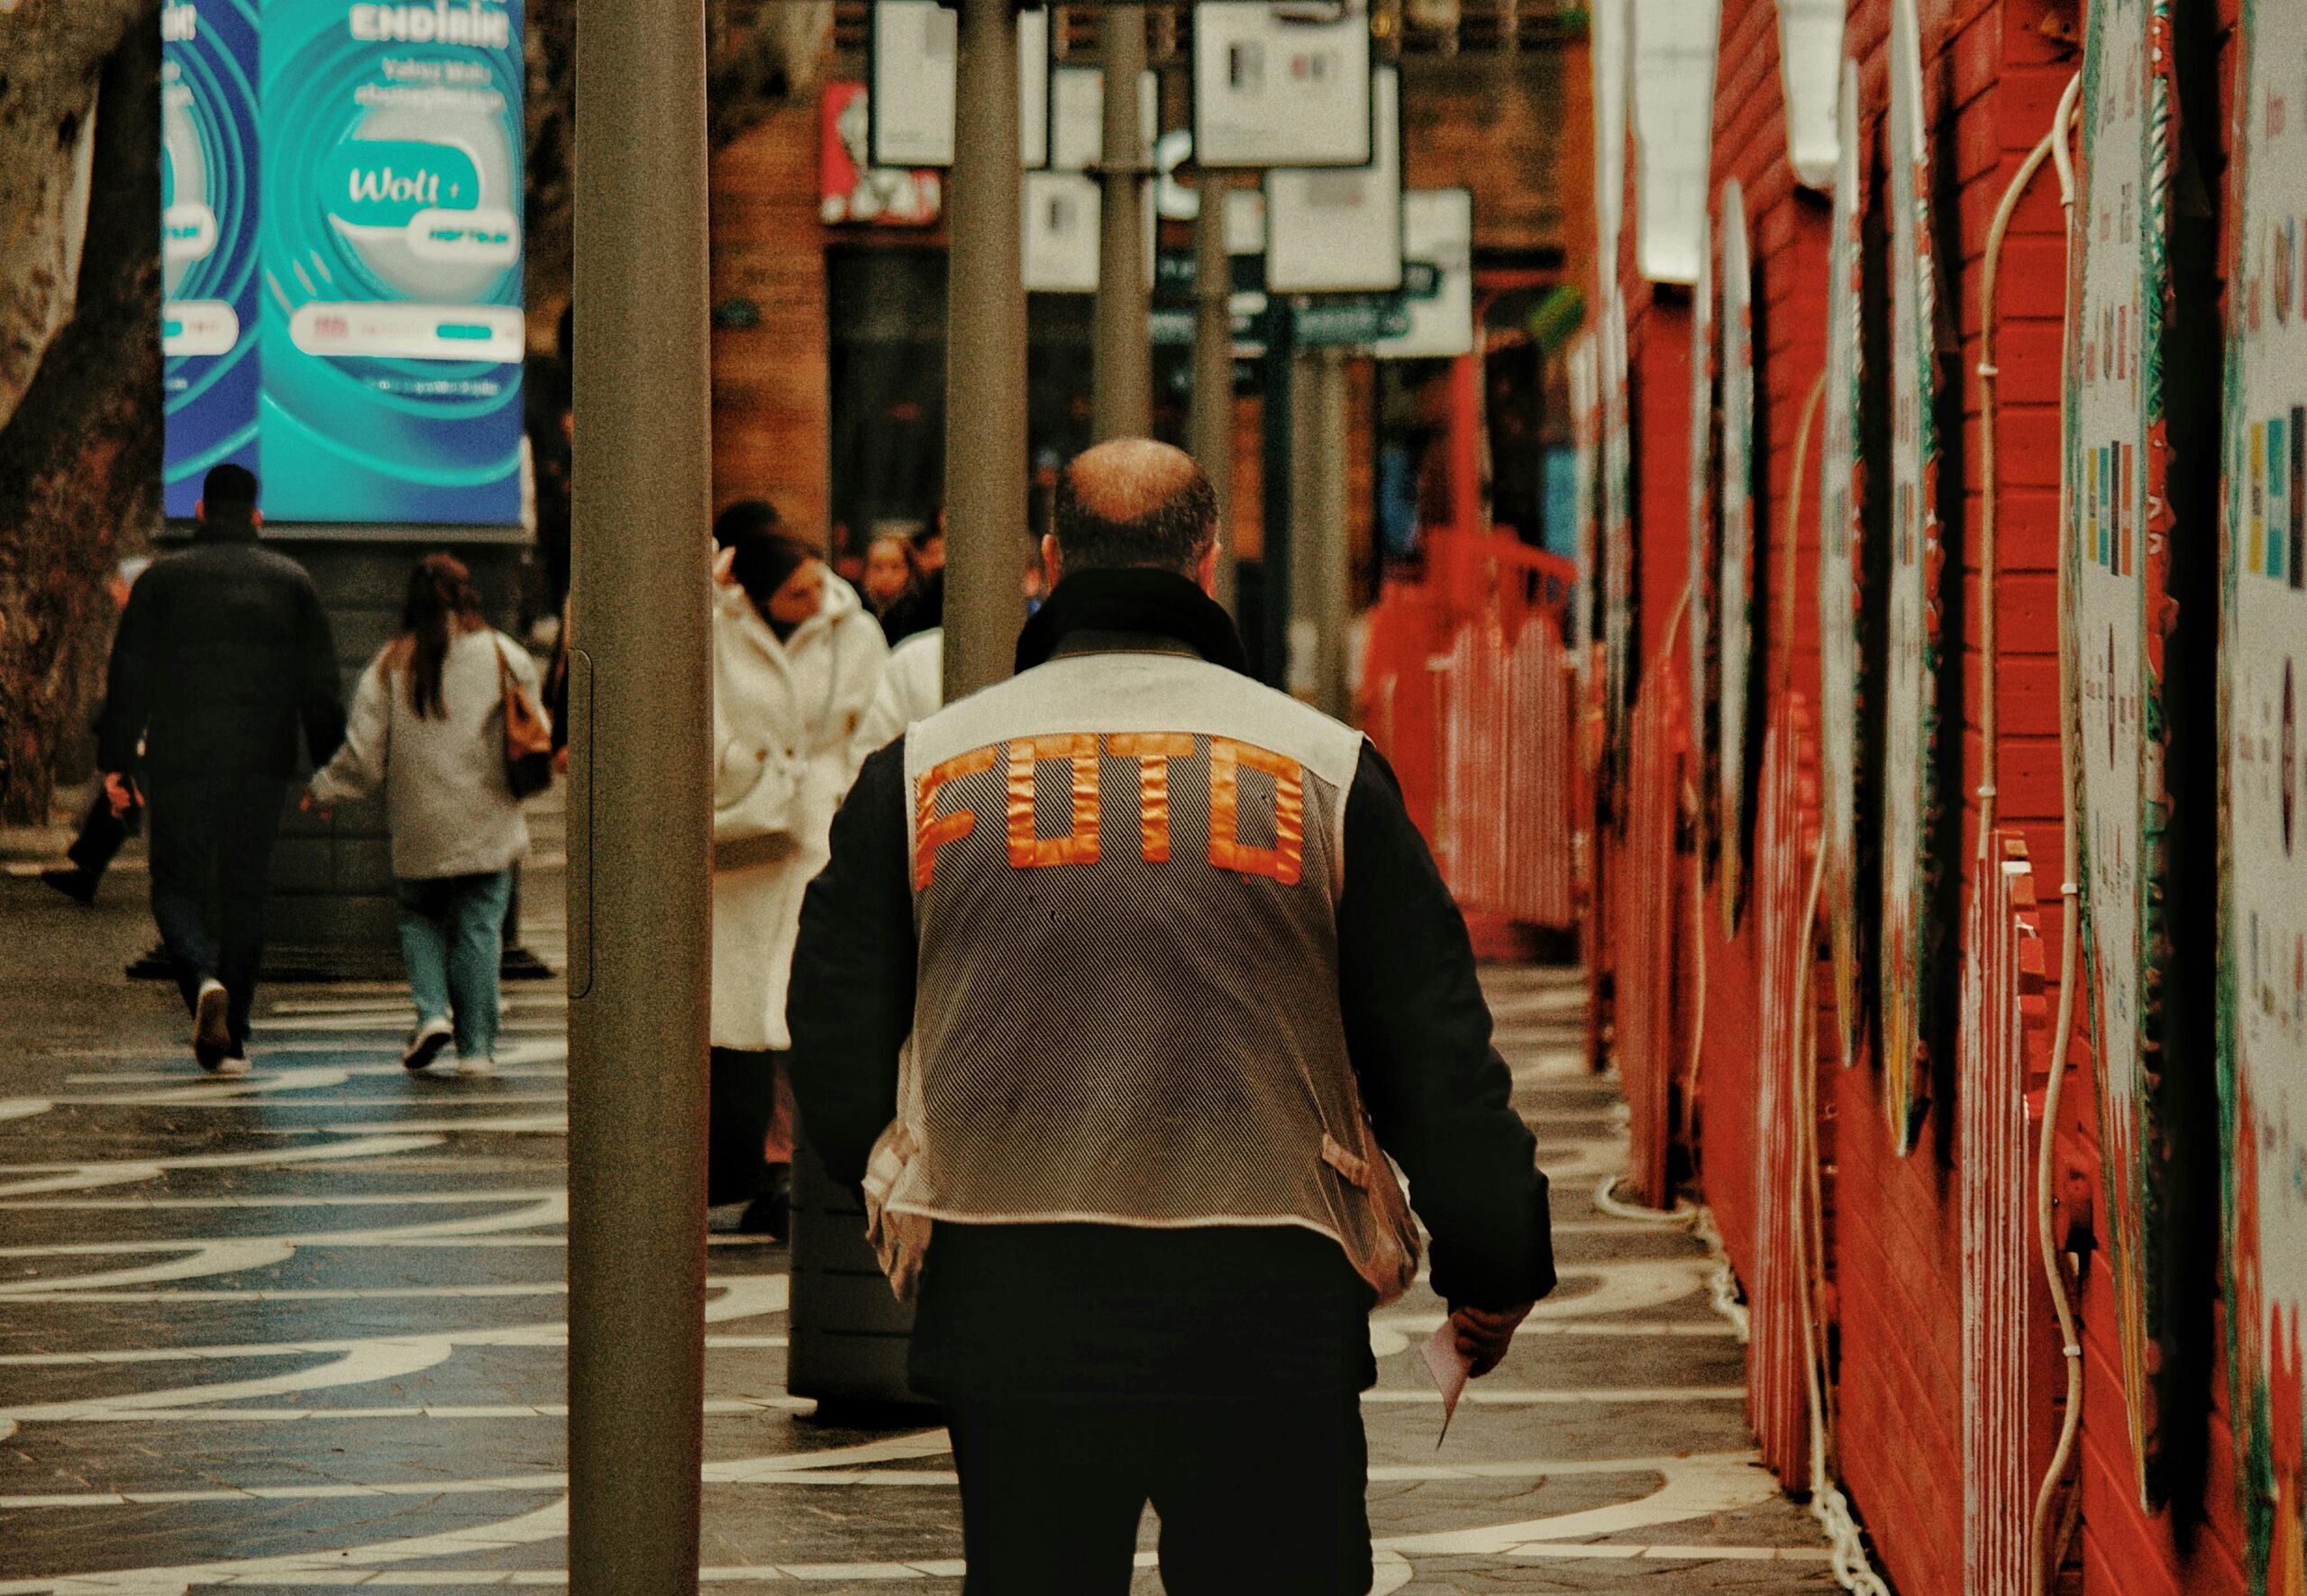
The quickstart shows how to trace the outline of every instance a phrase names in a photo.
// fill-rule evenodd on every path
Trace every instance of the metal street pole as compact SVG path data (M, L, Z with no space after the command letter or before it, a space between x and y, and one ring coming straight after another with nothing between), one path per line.
M1258 647L1253 651L1259 662L1261 679L1271 686L1289 691L1290 625L1293 610L1291 561L1291 429L1294 316L1287 296L1269 294L1266 316L1265 351L1263 363L1261 623Z
M1291 542L1295 570L1292 598L1299 633L1312 641L1311 657L1306 661L1309 701L1327 714L1343 720L1352 709L1349 677L1350 561L1346 533L1346 367L1344 349L1328 345L1299 354L1294 409L1291 416L1294 524Z
M945 576L944 685L950 700L1009 676L1023 603L1020 581L1026 552L1026 314L1022 267L1019 90L1016 14L1010 0L961 0L954 156L948 189L950 226L945 476L949 535Z
M1149 434L1151 427L1150 287L1146 279L1144 188L1146 178L1139 85L1145 65L1145 9L1141 4L1114 4L1100 8L1103 76L1100 266L1094 324L1093 435L1098 440Z
M588 0L579 8L574 296L583 320L575 354L574 618L570 662L569 1221L570 1570L576 1596L693 1596L698 1585L702 1436L705 1165L710 959L707 894L710 844L707 523L710 512L707 190L703 0Z
M1223 174L1205 169L1199 175L1195 230L1194 336L1190 430L1191 451L1216 491L1222 544L1217 568L1217 601L1231 613L1236 606L1236 588L1230 523L1235 419L1231 315L1231 263L1225 225L1228 187Z

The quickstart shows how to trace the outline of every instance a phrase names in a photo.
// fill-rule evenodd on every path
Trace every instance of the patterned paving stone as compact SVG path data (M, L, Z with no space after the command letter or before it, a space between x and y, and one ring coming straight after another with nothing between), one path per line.
M0 981L16 999L0 1013L0 1596L272 1590L551 1588L565 1582L561 997L546 987L514 992L508 1068L493 1081L410 1080L394 1060L405 999L387 986L273 989L261 1005L256 1073L230 1087L196 1077L172 993L116 974L150 938L134 880L114 882L93 912L0 878ZM1743 1348L1710 1300L1710 1263L1685 1229L1610 1216L1592 1198L1621 1156L1616 1091L1582 1072L1582 987L1558 970L1491 971L1501 1040L1555 1182L1564 1283L1495 1376L1474 1386L1439 1451L1440 1409L1414 1348L1443 1308L1420 1288L1375 1321L1381 1383L1367 1403L1381 1593L1647 1591L1732 1596L1833 1587L1811 1520L1755 1467L1742 1411ZM825 1426L784 1392L785 1252L742 1240L715 1245L707 1372L704 1588L959 1591L960 1517L941 1431L864 1432Z

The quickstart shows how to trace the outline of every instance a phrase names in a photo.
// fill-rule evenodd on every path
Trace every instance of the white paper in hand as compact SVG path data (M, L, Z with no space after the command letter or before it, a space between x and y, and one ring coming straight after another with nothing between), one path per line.
M1422 1345L1423 1355L1444 1404L1444 1421L1436 1444L1438 1451L1446 1435L1455 1407L1471 1374L1472 1362L1457 1350L1454 1325L1447 1318Z

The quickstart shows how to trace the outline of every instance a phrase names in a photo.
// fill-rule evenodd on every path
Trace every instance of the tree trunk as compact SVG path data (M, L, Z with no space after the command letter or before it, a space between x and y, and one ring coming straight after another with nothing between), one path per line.
M68 739L85 736L112 628L107 578L123 553L145 547L159 522L161 440L159 130L160 46L157 2L101 6L89 0L36 0L0 32L46 30L59 48L6 54L4 74L32 73L0 94L54 104L54 74L68 77L71 59L61 45L90 42L82 24L96 11L124 12L96 86L88 214L72 316L47 346L0 435L0 821L45 821L57 751ZM37 172L0 177L0 201L39 183Z

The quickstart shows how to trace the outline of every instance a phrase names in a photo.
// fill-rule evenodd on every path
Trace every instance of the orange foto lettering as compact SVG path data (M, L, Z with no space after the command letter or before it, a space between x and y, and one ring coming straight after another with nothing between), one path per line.
M958 756L932 769L920 780L917 791L914 881L916 891L925 891L934 883L935 855L941 846L967 837L974 829L977 816L965 807L942 816L936 814L936 796L944 786L992 766L997 750L988 747Z
M1107 734L1074 734L1019 738L958 756L932 769L917 782L914 881L916 892L934 885L936 851L972 834L978 816L967 807L940 815L937 797L946 786L1004 761L1006 856L1015 869L1097 863L1100 856L1100 755L1138 762L1141 848L1145 862L1166 862L1172 857L1171 765L1195 753L1196 738L1182 733L1132 733ZM1291 759L1232 738L1209 738L1209 862L1214 868L1295 887L1301 879L1304 850L1305 783L1303 768ZM1243 767L1264 773L1274 780L1274 844L1268 847L1253 846L1240 840L1240 772ZM1044 761L1069 765L1069 832L1060 837L1041 837L1036 824L1036 770Z

